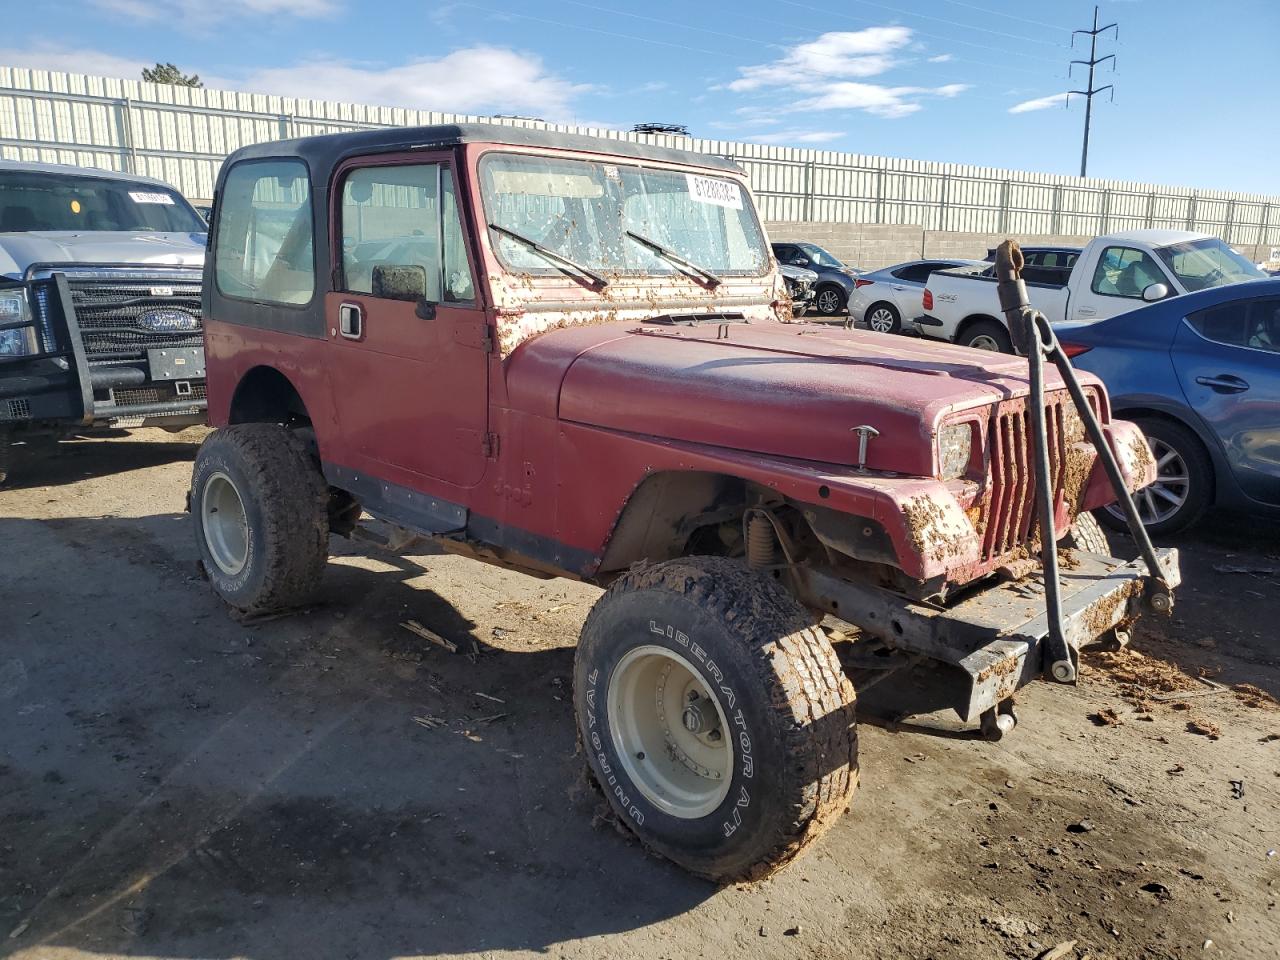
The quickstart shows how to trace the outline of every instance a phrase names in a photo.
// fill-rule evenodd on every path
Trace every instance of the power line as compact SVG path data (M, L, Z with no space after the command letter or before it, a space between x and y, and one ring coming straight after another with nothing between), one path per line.
M1114 100L1114 85L1110 84L1095 88L1094 83L1095 68L1110 59L1114 72L1115 62L1114 53L1098 59L1096 45L1098 36L1109 30L1115 30L1114 38L1118 39L1118 27L1116 22L1099 28L1098 21L1099 8L1095 6L1092 29L1075 30L1072 34L1073 47L1076 35L1084 35L1090 37L1090 56L1088 60L1071 60L1071 67L1078 64L1088 66L1088 80L1087 89L1082 91L1074 90L1067 93L1067 103L1072 94L1086 97L1086 109L1081 160L1080 177L1086 177L1090 132L1092 100L1095 95L1109 90Z
M559 2L610 15L620 16L685 30L711 34L724 38L765 46L786 53L788 48L774 41L768 41L726 33L722 30L700 27L685 23L603 6L583 0L561 0ZM1032 74L1041 74L1041 72L997 63L953 57L949 61L981 66L991 69L1002 69ZM840 54L830 54L809 50L805 54L842 62L846 57ZM748 15L747 19L778 26L790 26L791 23ZM803 43L815 43L820 37Z
M1000 11L959 0L944 0L944 2L963 7L994 16L1009 20L1014 20L1028 24L1066 32L1070 29L1057 24L1053 24Z
M1044 55L1027 53L961 39L951 36L930 33L911 27L914 34L929 38L995 52L1005 56L1015 56L1033 59L1039 62L1044 62ZM861 24L875 23L864 18L855 17L844 13L797 2L793 0L778 0L783 4L832 17L848 20Z

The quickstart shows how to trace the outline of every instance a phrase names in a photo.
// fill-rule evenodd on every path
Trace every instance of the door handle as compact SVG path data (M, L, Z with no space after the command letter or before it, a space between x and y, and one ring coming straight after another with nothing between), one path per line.
M906 288L900 285L892 285L892 289L899 292L904 291Z
M1196 384L1209 387L1220 393L1239 393L1249 390L1249 384L1241 378L1226 374L1215 377L1201 376L1196 378Z
M352 340L360 340L363 336L363 315L361 307L356 304L344 303L339 306L339 331L342 337Z

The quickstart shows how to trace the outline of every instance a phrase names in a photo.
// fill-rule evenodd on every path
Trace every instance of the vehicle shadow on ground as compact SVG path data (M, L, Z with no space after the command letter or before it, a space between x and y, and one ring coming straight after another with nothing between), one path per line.
M6 452L8 479L0 489L27 489L45 486L56 486L93 477L105 477L181 461L193 461L199 446L199 441L164 440L150 441L130 438L107 442L97 439L11 445Z
M1202 675L1224 685L1250 684L1280 699L1280 648L1271 625L1280 619L1280 522L1222 511L1213 511L1191 529L1176 535L1155 539L1158 547L1177 547L1183 584L1175 591L1175 606L1171 619L1150 617L1140 623L1135 636L1136 649L1171 662L1193 678ZM1137 557L1137 545L1126 533L1108 531L1115 553L1126 558Z
M118 590L104 597L100 585L67 584L67 595L19 615L0 615L0 628L11 638L0 664L18 663L15 683L0 689L17 719L5 739L0 770L0 833L11 846L1 856L18 893L0 908L0 945L6 953L61 945L111 955L339 959L548 948L568 940L641 928L682 914L714 894L716 889L649 855L612 825L578 755L571 701L572 649L531 644L527 652L496 648L449 601L415 581L421 568L371 553L372 563L338 560L326 572L323 605L293 616L248 625L232 621L196 575L187 517L166 513L141 519L0 520L0 538L45 563L119 564ZM452 655L398 627L413 618L460 646ZM127 575L132 566L156 575ZM25 582L7 580L16 595Z

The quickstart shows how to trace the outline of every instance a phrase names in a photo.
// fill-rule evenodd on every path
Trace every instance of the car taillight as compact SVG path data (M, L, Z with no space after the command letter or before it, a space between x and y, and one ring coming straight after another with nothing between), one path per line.
M1091 346L1075 343L1065 343L1060 341L1061 348L1068 358L1073 358L1083 354L1091 350Z
M932 293L927 287L924 291L922 299L922 306L924 310L933 310L934 302Z
M862 278L855 278L855 289L869 285L873 285L875 281Z

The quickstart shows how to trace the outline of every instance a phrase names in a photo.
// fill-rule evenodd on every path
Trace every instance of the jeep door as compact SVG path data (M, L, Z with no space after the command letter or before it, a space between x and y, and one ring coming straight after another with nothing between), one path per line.
M488 328L477 298L477 279L469 259L453 166L447 155L411 157L367 159L339 169L331 195L333 289L326 302L335 402L346 449L372 476L413 489L432 479L466 488L479 482L486 467Z

